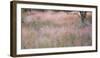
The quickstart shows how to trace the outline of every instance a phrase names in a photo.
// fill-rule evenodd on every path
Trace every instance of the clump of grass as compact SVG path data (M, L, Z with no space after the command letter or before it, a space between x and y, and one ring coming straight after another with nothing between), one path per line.
M48 27L57 26L56 24L52 22L47 20L48 21L44 21L34 20L31 25L31 27L35 28L36 29L40 29L41 27L50 26Z

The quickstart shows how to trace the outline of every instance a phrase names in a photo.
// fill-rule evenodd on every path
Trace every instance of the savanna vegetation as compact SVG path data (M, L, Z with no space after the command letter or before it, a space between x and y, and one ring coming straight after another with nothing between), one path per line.
M68 11L64 11L48 10L42 10L22 9L22 14L21 12L22 17L21 24L21 45L22 49L40 48L47 48L62 47L67 47L82 46L88 46L92 45L92 13L88 11L86 11L86 15L84 19L84 24L81 19L80 12L78 11L74 11L70 12Z

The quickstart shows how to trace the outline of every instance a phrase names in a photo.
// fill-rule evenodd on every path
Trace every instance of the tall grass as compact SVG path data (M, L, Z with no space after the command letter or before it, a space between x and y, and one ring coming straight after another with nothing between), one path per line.
M42 12L41 10L41 14L38 12L36 12L33 10L35 12L34 16L33 14L29 15L24 14L27 13L26 11L23 15L23 12L22 14L24 18L23 20L22 18L23 23L22 24L22 34L21 32L22 36L21 34L22 39L20 40L22 40L21 45L22 49L40 48L48 48L61 47L65 47L80 46L88 46L92 45L92 38L91 40L92 32L92 27L90 23L88 24L90 25L85 25L84 27L79 24L81 24L80 22L80 18L78 14L78 12L75 14L73 14L74 12L67 14L67 12L61 12L63 11L57 12L53 14L46 12ZM45 13L48 17L44 17Z

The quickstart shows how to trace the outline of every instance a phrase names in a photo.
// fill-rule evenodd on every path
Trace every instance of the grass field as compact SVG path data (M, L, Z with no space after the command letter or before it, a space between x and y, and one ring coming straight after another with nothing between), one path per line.
M81 21L80 13L78 11L74 11L70 12L64 11L48 10L32 10L22 9L22 18L21 22L22 20L21 26L22 24L21 31L21 45L22 49L26 49L41 48L47 48L62 47L66 47L81 46L91 46L92 44L92 21L91 23L92 17L92 13L87 11L87 14L85 19L85 23L83 24Z

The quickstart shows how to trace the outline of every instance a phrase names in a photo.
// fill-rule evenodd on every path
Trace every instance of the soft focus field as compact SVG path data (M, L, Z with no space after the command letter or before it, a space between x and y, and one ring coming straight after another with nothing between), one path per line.
M47 10L32 10L22 9L22 16L21 31L22 29L21 34L21 45L22 49L41 48L47 48L62 47L66 47L81 46L88 46L92 45L92 14L91 12L87 12L85 20L85 21L84 25L81 21L81 17L79 12L77 11L67 12L69 11L63 11Z

